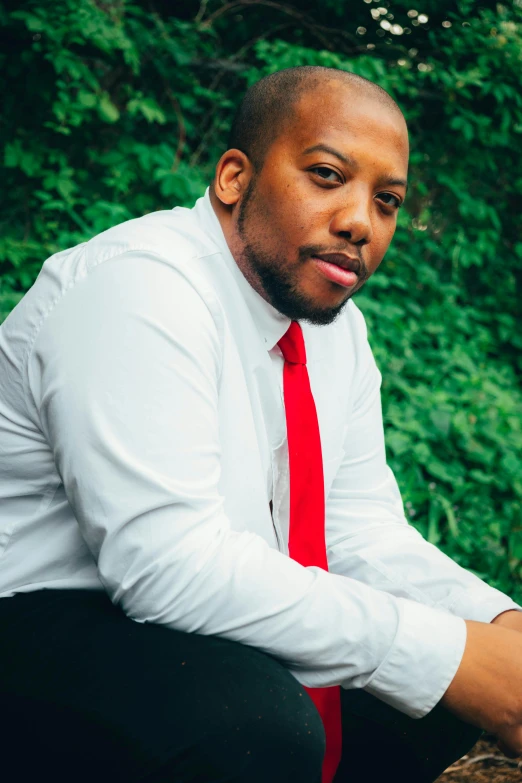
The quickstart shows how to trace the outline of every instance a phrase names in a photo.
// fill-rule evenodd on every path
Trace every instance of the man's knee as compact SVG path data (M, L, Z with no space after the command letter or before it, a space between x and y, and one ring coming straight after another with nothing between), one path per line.
M198 736L185 739L184 747L174 741L170 759L156 780L167 781L165 769L172 769L172 779L184 783L212 783L224 780L236 783L277 783L298 780L302 783L318 783L321 778L321 770L325 747L325 734L321 719L312 701L304 689L286 669L274 662L273 666L267 661L268 666L261 671L256 669L253 677L231 681L225 697L219 691L207 693L205 703L201 704L201 729Z

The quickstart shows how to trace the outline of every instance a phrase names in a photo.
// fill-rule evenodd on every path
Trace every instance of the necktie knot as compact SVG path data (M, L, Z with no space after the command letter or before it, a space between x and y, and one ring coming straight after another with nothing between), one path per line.
M282 352L285 361L295 364L299 364L306 365L306 351L301 326L297 321L292 321L290 326L284 336L279 340L278 344Z

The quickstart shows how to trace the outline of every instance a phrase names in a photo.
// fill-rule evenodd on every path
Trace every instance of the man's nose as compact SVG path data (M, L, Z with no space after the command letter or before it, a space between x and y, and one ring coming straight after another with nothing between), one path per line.
M339 210L335 213L330 226L331 232L338 236L348 239L352 243L358 245L368 244L372 238L372 230L371 215L372 201L368 194L360 191L354 192L350 195L349 203L345 202Z

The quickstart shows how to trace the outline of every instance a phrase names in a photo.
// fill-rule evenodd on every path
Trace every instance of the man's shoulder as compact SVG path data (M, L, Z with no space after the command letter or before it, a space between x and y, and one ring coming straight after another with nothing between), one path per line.
M97 235L84 244L85 261L88 267L95 266L103 261L121 254L141 251L160 256L166 260L179 264L192 258L210 254L218 251L210 236L203 231L196 218L192 209L177 207L171 210L161 210L119 224Z
M205 289L199 270L201 265L193 262L197 259L220 252L210 236L200 224L193 209L177 207L171 210L157 211L116 225L96 235L85 242L51 256L44 264L34 287L42 301L46 300L49 305L59 300L83 280L107 269L107 263L116 264L122 285L131 285L130 275L135 276L139 272L153 286L155 280L164 277L159 271L169 269L182 275L196 290Z
M189 262L194 259L219 252L198 222L190 209L177 208L156 212L121 223L80 244L58 252L46 260L35 283L1 325L5 339L18 339L20 355L25 355L44 324L60 303L66 301L83 281L100 272L106 277L107 263L113 261L118 264L112 268L122 287L134 290L142 281L144 289L155 291L158 296L167 279L169 291L178 292L179 297L187 297L193 293L199 297L208 287L201 284L198 264ZM169 268L182 274L186 284L181 286L179 273L172 277L172 286L169 276L165 274Z

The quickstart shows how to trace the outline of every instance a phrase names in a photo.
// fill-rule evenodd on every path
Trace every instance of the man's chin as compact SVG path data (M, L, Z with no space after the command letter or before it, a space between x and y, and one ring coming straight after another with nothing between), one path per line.
M340 315L351 297L350 293L340 304L333 307L320 306L315 302L310 301L301 296L293 298L288 297L284 300L271 303L278 311L292 320L305 321L314 325L321 326L325 326L334 322Z
M350 297L348 297L341 306L323 311L314 311L307 315L303 316L301 320L303 320L314 325L321 326L331 325L341 314L346 304Z
M245 245L243 256L245 261L242 267L251 271L252 275L251 279L244 273L254 289L279 312L292 320L306 321L315 325L329 325L338 317L359 285L354 286L354 290L347 292L344 299L340 303L333 305L326 305L324 298L311 296L309 292L302 291L296 285L295 274L291 275L278 265L277 261L271 258L263 257L260 253L256 253L251 245Z

